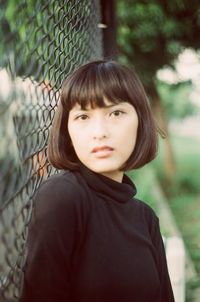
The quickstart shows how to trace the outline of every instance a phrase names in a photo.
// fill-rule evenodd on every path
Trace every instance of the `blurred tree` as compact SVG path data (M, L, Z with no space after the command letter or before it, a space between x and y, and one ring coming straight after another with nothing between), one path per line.
M118 40L119 60L123 63L134 67L142 80L152 104L152 106L160 126L167 134L165 141L166 158L165 165L166 179L171 180L175 171L175 164L174 160L168 132L167 117L164 106L157 89L156 81L156 74L158 70L166 66L174 67L174 61L185 47L190 47L196 49L200 49L200 39L196 38L200 36L200 2L196 0L186 1L188 0L146 0L140 1L122 0L118 0L117 10L118 22Z
M190 100L189 102L191 93L192 87L193 86L191 81L185 81L172 84L167 83L162 81L157 81L157 89L165 107L167 115L171 118L180 119L184 118L189 115L195 114L197 109L195 105L193 105L191 101Z

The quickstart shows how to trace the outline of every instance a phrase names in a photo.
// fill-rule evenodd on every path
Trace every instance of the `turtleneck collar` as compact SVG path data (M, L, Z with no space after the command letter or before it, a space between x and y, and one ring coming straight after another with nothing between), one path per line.
M82 164L80 166L80 171L89 186L94 190L116 201L121 203L125 203L134 197L133 196L137 193L136 188L134 184L127 175L124 174L122 181L122 183L118 182L103 175L96 173L92 171Z

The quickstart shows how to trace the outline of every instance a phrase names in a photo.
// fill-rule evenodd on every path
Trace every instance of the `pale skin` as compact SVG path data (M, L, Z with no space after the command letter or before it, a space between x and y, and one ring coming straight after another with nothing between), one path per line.
M106 106L102 108L96 107L94 109L89 106L84 110L81 109L80 105L76 104L69 113L68 126L69 134L76 154L81 162L87 167L94 172L101 174L118 182L122 182L124 172L120 170L129 158L135 147L137 135L138 123L138 117L135 108L130 104L126 102L122 102L118 104L114 104L106 100L105 104Z

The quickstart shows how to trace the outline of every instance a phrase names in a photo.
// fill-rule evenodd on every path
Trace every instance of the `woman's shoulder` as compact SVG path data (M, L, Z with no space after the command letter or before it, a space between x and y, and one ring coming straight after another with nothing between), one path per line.
M150 222L155 221L153 222L158 222L159 219L154 209L145 201L143 201L139 199L135 199L137 205L145 219L149 221Z
M74 172L68 170L64 170L56 174L52 175L48 178L42 182L39 188L39 191L50 191L54 192L58 189L63 191L66 192L73 191L77 191L78 187L80 189L82 188L80 187L76 176Z
M76 208L80 202L82 202L84 198L84 188L80 185L75 173L68 171L62 171L57 174L51 176L47 179L41 183L40 187L39 187L34 196L34 204L38 207L40 206L55 209L60 209L68 207L72 207Z
M140 222L141 220L143 224L147 226L148 229L150 234L153 241L157 240L160 236L160 227L159 218L157 215L156 211L148 204L144 201L138 200L137 198L136 202L140 211Z
M75 173L69 171L65 171L54 175L42 182L39 188L33 197L33 208L30 227L33 227L33 230L42 230L46 237L51 231L54 236L56 232L62 233L64 229L72 233L75 229L79 231L79 233L83 232L84 228L86 224L89 211L87 200L82 192L83 191L79 183Z

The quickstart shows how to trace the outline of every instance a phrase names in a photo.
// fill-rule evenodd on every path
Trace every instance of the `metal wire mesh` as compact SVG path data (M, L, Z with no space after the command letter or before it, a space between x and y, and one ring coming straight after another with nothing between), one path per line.
M48 163L46 155L46 145L50 128L59 96L60 87L63 80L76 66L90 60L102 57L102 44L101 31L98 25L100 21L100 5L98 0L67 0L37 1L33 0L21 1L1 1L0 16L0 121L0 301L18 301L23 281L22 267L26 258L26 249L27 227L30 221L32 206L32 197L43 179L56 172Z

